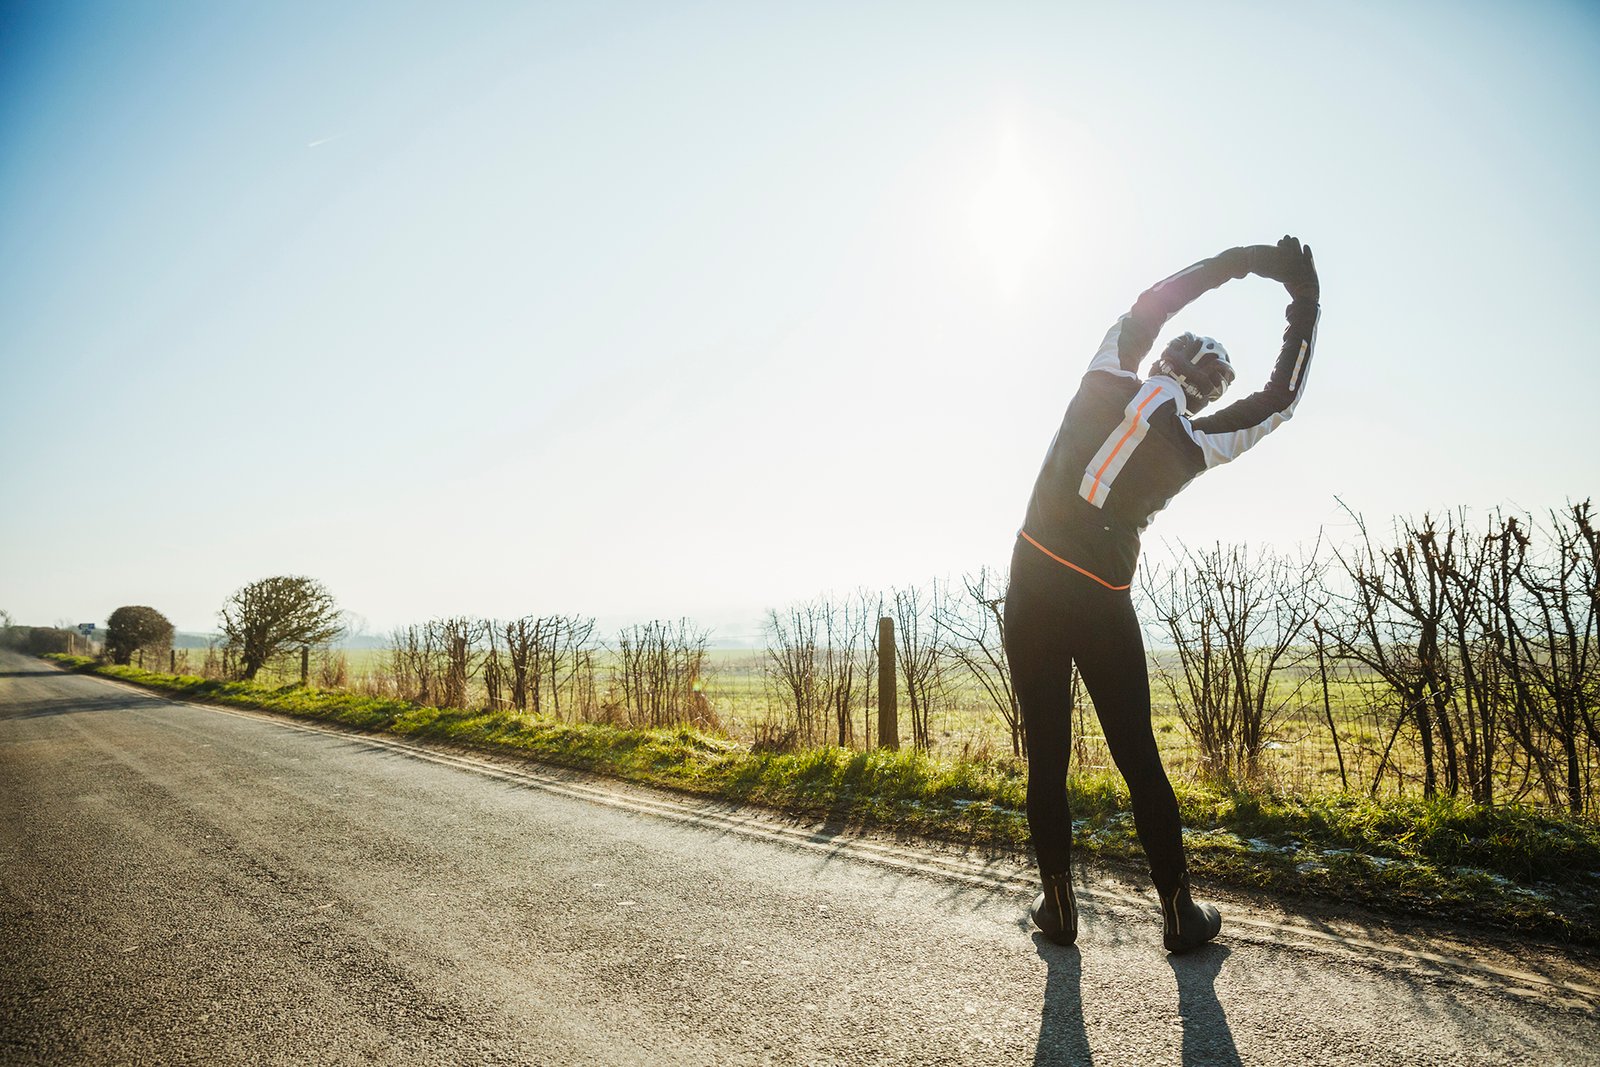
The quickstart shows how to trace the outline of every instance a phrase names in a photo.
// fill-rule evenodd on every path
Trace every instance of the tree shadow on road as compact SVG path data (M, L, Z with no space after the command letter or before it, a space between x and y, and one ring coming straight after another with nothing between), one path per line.
M40 699L12 700L0 705L0 720L28 719L52 716L108 711L126 711L143 703L139 697L118 693L91 697L69 696L54 696Z
M1168 960L1177 981L1179 1014L1182 1027L1182 1063L1187 1067L1239 1067L1242 1063L1224 1011L1215 993L1214 981L1230 951L1225 945L1211 944L1185 956L1168 955Z
M1081 969L1081 954L1076 946L1058 947L1035 932L1034 939L1038 953L1048 966L1047 979L1041 1012L1039 1033L1034 1061L1035 1067L1050 1065L1088 1065L1092 1063L1083 1014L1080 991Z

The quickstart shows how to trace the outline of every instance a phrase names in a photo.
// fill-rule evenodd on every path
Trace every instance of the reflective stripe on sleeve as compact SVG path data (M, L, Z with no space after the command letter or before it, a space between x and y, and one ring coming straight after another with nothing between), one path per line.
M1113 482L1148 431L1149 422L1144 413L1152 401L1164 397L1165 391L1156 381L1146 382L1140 392L1128 403L1123 421L1116 427L1086 467L1079 494L1090 504L1103 508Z

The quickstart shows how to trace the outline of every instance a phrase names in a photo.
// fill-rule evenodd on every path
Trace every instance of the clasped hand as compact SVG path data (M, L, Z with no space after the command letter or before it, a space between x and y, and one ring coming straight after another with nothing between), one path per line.
M1286 235L1275 245L1253 245L1246 248L1250 273L1283 283L1293 299L1309 299L1315 301L1319 295L1319 282L1311 248L1292 236Z

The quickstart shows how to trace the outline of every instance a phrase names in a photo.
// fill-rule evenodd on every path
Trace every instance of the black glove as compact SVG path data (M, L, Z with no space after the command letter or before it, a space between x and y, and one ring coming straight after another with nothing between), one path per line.
M1278 242L1276 249L1278 260L1276 267L1277 273L1271 276L1283 284L1294 301L1307 300L1315 303L1320 297L1320 283L1310 247L1301 245L1298 239L1287 235Z

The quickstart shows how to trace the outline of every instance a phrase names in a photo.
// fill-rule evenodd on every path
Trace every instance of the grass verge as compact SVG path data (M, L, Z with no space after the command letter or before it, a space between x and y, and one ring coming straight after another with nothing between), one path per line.
M1439 919L1459 919L1595 945L1600 939L1600 825L1521 807L1483 808L1449 799L1384 801L1341 795L1284 797L1245 790L1176 784L1195 879ZM187 699L278 712L376 732L443 741L688 792L773 808L835 827L869 827L1026 853L1025 772L1017 761L946 761L915 752L858 751L829 747L794 753L765 752L693 729L628 729L598 724L566 723L504 711L440 709L297 686L272 687L153 672L57 654L47 657L71 669L100 674ZM1125 786L1116 775L1094 774L1069 779L1076 851L1124 863L1142 863Z

